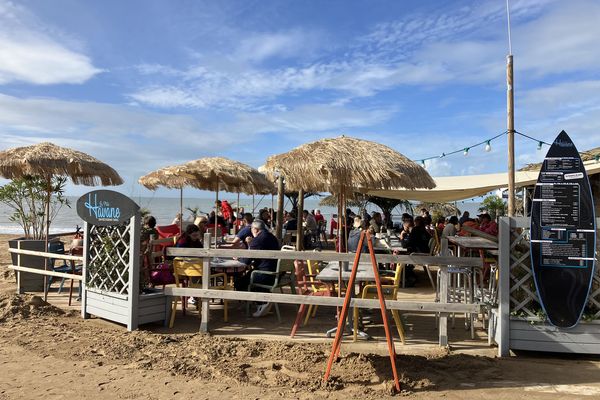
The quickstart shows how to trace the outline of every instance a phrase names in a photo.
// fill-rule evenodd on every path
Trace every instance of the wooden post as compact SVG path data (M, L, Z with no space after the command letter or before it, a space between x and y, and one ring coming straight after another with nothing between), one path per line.
M504 357L509 356L510 326L510 265L511 237L510 233L511 225L511 217L501 217L499 225L499 251L498 268L499 272L498 293L498 324L497 331L499 331L498 350L498 357Z
M510 53L507 57L507 122L508 144L508 216L511 217L515 215L515 176L514 153L514 112L513 71L513 57Z
M239 226L237 222L237 219L241 217L243 218L243 215L240 214L240 193L238 189L237 196L237 207L236 218L234 222L234 231L236 235L238 232L238 228Z
M215 241L214 243L216 249L217 245L217 241L218 233L217 235L218 223L218 211L219 213L218 201L219 183L217 178L215 193L216 192L215 208L215 212L214 225L215 225L214 230Z
M283 177L281 174L278 178L278 193L277 206L276 231L276 236L279 240L283 239L282 235L284 203L284 186Z
M208 332L209 316L209 303L210 299L202 297L201 302L201 317L200 332ZM203 266L202 289L209 289L210 277L210 258L203 258ZM205 249L210 249L211 234L207 232L204 235L203 245Z
M49 235L50 213L50 207L52 187L52 176L47 176L47 194L45 212L45 218L46 222L45 229L45 242L44 253L49 251L48 243L49 245ZM44 274L44 301L47 301L48 293L48 276ZM46 256L44 266L44 270L47 271L49 267L49 260Z
M184 234L183 233L183 185L180 189L180 230L180 235Z
M89 233L90 229L90 225L84 221L83 232L83 256L82 275L82 279L79 283L81 286L81 315L83 319L90 319L90 314L86 312L87 302L87 295L86 288L87 276L86 278L89 259L90 245L90 237Z
M440 288L439 286L440 294L439 301L444 304L448 302L448 285L449 277L447 267L447 265L441 266L438 272L440 275ZM444 347L448 347L448 341L447 330L448 326L447 321L448 317L448 313L440 312L439 317L439 325L438 329L439 337L439 346ZM440 253L443 257L448 255L448 241L446 237L441 240L441 246Z
M297 229L296 246L297 250L303 250L304 240L303 220L304 200L304 190L300 189L298 192L298 208L297 225Z
M127 330L130 331L137 329L138 325L140 282L140 267L139 263L140 259L138 255L140 254L140 239L141 221L140 213L138 212L130 218L130 246L129 244L130 259L128 267L128 310L129 316L127 326Z

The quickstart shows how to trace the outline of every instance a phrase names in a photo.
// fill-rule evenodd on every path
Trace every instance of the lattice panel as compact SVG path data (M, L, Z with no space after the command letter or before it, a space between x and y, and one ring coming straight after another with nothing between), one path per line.
M512 228L511 233L510 274L510 305L511 315L538 318L542 312L536 290L531 267L529 235L529 227L525 228ZM600 319L600 266L599 262L600 246L596 250L596 268L588 304L584 312L584 318L589 319Z
M90 239L89 254L89 260L86 272L87 288L94 289L126 295L128 294L130 254L130 246L131 228L129 223L124 225L103 227L104 226L90 226L89 235Z

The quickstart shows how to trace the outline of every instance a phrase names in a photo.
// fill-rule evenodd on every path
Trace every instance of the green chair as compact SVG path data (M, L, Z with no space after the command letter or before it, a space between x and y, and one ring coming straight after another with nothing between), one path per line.
M296 288L295 269L294 260L286 260L278 259L276 271L268 271L256 270L252 271L248 288L248 291L253 291L253 289L260 289L260 291L272 293L278 290L283 294L283 288L289 286L292 294L296 294ZM260 275L274 276L274 281L272 285L266 285L261 283L255 282L255 278ZM278 322L282 322L278 303L274 303ZM280 249L283 251L291 251L295 250L295 247L291 246L284 246ZM246 305L246 312L249 317L250 314L250 301Z

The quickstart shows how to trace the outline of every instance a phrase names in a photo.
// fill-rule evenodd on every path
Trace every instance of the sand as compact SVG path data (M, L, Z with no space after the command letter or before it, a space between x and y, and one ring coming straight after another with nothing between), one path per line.
M402 354L396 359L404 391L393 397L389 358L383 353L364 351L343 350L341 360L334 365L331 380L325 384L322 379L330 344L324 340L318 343L280 337L276 340L247 339L187 333L169 333L157 328L128 332L121 326L96 319L82 320L76 311L58 308L33 295L16 295L12 273L6 269L8 261L5 239L0 246L0 399L61 398L78 397L112 399L218 398L289 399L383 399L401 396L426 399L442 398L509 399L600 398L600 358L595 357L525 354L505 359L496 359L488 349L478 354L438 349L417 354Z

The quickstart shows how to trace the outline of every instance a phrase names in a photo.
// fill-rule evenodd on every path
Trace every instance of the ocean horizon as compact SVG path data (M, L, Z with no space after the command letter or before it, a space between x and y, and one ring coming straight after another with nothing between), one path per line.
M169 225L180 210L180 199L173 197L148 197L140 196L131 198L142 208L149 210L151 215L155 217L158 225ZM79 196L67 196L71 207L64 206L60 209L50 228L51 233L74 232L77 226L83 227L83 222L76 213L76 203ZM210 213L214 208L214 198L203 198L183 197L183 203L184 219L191 220L191 212L188 208L198 208L199 213ZM11 209L4 204L0 204L0 234L12 234L16 235L23 234L23 229L16 223L10 220ZM305 200L305 209L310 210L319 209L328 221L337 212L337 208L318 205L321 198L316 196ZM469 211L472 215L477 213L481 203L472 201L463 201L456 204L461 211ZM271 196L262 196L255 196L254 204L255 212L265 207L272 208ZM253 207L252 198L240 197L240 205L249 213ZM237 200L237 195L225 195L220 197L221 200L226 200L235 207ZM398 220L404 210L396 208L393 213L394 221ZM369 212L380 211L379 207L369 203L366 208ZM291 204L287 197L284 206L284 210L291 210ZM273 197L273 208L277 209L277 198ZM351 208L356 212L356 208Z

